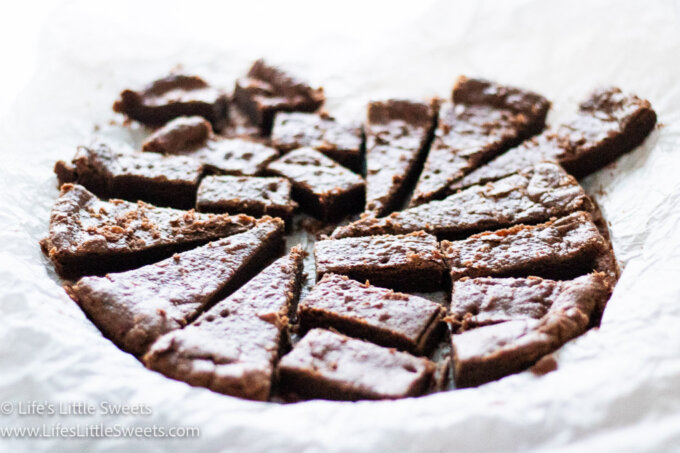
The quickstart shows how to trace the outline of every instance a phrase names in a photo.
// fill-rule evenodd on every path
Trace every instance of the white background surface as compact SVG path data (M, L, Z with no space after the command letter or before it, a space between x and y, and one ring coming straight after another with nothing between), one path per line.
M0 214L0 401L75 401L149 404L154 414L146 417L40 417L0 416L0 426L101 423L143 426L201 426L200 440L0 440L0 451L138 451L416 451L680 451L680 122L680 7L677 2L606 1L572 2L549 1L459 2L432 0L404 4L392 2L199 2L27 2L8 7L0 19L3 63L0 99L2 156ZM555 123L569 114L590 89L607 82L650 99L663 124L642 147L585 181L610 220L615 250L625 269L600 327L564 347L558 355L559 370L541 378L524 373L478 388L395 402L336 403L319 401L286 406L247 402L196 389L153 373L106 341L63 292L36 244L46 234L49 210L57 192L51 170L54 160L71 158L76 145L88 140L95 131L111 139L138 141L142 131L108 123L115 118L109 107L120 89L149 81L179 64L227 87L260 55L285 64L327 89L329 110L342 116L359 116L368 98L448 95L457 74L481 76L538 90L555 102L548 121Z

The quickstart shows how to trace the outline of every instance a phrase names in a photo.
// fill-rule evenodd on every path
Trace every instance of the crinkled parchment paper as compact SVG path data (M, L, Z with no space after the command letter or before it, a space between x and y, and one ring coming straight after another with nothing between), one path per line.
M0 259L0 401L16 403L30 401L144 404L152 410L147 416L36 416L0 415L0 426L82 425L99 423L124 426L200 426L199 440L82 439L0 440L0 450L7 451L282 451L603 451L680 451L680 99L680 6L679 2L605 1L455 2L432 0L406 4L351 1L335 2L205 3L201 1L144 3L127 1L68 3L58 9L43 31L38 70L1 126ZM75 147L97 132L106 138L138 143L144 131L112 124L111 104L121 88L142 84L180 64L214 83L228 86L260 55L285 64L327 89L329 111L338 115L360 117L369 98L448 96L457 74L475 75L535 89L555 102L548 121L555 123L566 117L593 87L611 83L651 100L662 124L640 148L587 179L586 187L596 197L611 225L615 250L624 270L601 325L557 352L558 370L542 377L525 372L482 387L393 402L344 403L319 401L290 405L247 402L176 382L151 371L105 339L66 295L38 247L38 240L46 234L49 210L58 192L51 167L56 159L72 157Z

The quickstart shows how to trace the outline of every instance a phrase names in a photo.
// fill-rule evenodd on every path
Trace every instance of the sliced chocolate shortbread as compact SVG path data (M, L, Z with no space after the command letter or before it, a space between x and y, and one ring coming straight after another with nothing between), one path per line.
M157 261L206 242L246 231L255 225L255 219L245 215L236 216L203 214L153 206L142 202L133 203L121 200L102 201L82 186L69 184L64 184L52 210L50 218L49 235L40 242L44 252L54 264L57 271L63 278L125 270Z
M196 192L204 166L197 160L182 156L165 156L155 153L145 153L137 152L126 146L118 145L115 150L105 142L97 141L91 146L80 146L71 164L61 161L56 162L54 170L60 185L70 182L82 185L101 198L120 198L132 201L142 200L161 206L168 206L187 210L194 206Z
M191 324L180 330L175 330L159 338L143 358L145 365L169 377L229 395L256 400L267 400L270 394L275 362L286 338L288 323L287 315L291 305L297 300L301 286L303 251L295 246L288 255L276 261L230 296L206 311Z
M197 76L178 74L172 74L153 82L141 90L134 90L126 89L120 95L120 99L115 102L113 106L114 111L124 114L130 118L148 126L160 126L177 117L199 115L210 121L215 129L219 130L226 125L228 118L228 95L222 90L216 89L208 85L206 81Z
M367 121L365 125L366 143L366 212L376 216L383 216L399 208L422 165L430 143L437 112L436 104L404 100L389 100L380 102L371 102L368 107Z
M537 164L518 173L485 185L473 186L442 200L437 200L401 211L393 213L383 218L365 217L348 225L337 228L333 234L334 238L383 234L403 234L416 231L426 231L440 238L455 239L479 232L507 227L517 224L533 224L546 221L553 217L563 216L579 210L590 211L592 204L589 198L576 180L565 172L558 164L547 162Z
M596 273L565 281L550 280L537 277L517 278L494 278L490 277L472 278L463 278L453 283L450 311L447 321L457 330L464 330L503 322L533 319L540 319L546 315L552 306L565 297L583 297L597 289L594 294L603 295L598 289L608 286L606 274ZM606 299L595 305L601 307Z
M467 239L453 242L443 241L440 247L451 272L451 279L455 281L463 277L481 277L485 276L506 277L522 277L531 275L559 279L567 279L590 272L595 268L597 258L608 251L608 246L587 212L576 212L565 217L534 226L519 225L512 228L474 235Z
M509 285L500 297L505 307L499 310L490 293L475 297L470 303L476 303L481 319L494 319L501 322L476 328L452 335L452 352L455 386L460 387L476 386L526 369L545 355L554 351L570 340L584 333L591 324L591 318L598 307L604 305L611 292L604 275L597 273L580 277L572 281L560 282L517 280L501 283L501 285ZM479 291L487 289L489 283L485 283Z
M268 172L290 179L293 186L293 196L303 210L324 221L336 220L361 209L364 201L365 191L365 184L363 178L329 158L320 152L311 148L300 148L285 155L268 165Z
M143 145L143 150L167 154L183 155L190 157L203 164L207 172L232 175L257 175L262 174L268 164L278 156L277 150L258 142L245 138L226 138L213 134L207 122L201 122L200 118L191 117L176 119L154 133Z
M208 212L243 213L257 217L266 215L282 218L288 225L298 204L293 201L291 196L292 186L288 179L279 177L222 176L207 176L201 182L198 189L196 206L199 211Z
M284 394L314 398L321 398L337 400L381 399L396 399L423 394L430 385L435 366L430 360L376 345L329 331L320 329L313 329L286 355L280 360L279 369L281 390Z
M370 280L373 284L399 290L427 292L441 289L446 268L435 237L423 232L416 232L405 235L387 235L353 238L334 239L317 241L314 246L317 280L321 279L327 273L341 274L360 281Z
M411 201L411 207L436 199L441 199L454 192L449 188L452 183L481 165L529 137L538 133L544 128L546 116L551 102L536 93L483 80L460 77L454 87L452 97L453 103L448 103L442 107L434 140Z
M147 151L165 154L178 154L185 150L202 144L210 138L213 132L210 123L200 116L181 116L169 122L157 130L146 139L142 145L142 150Z
M611 87L595 91L582 103L573 118L553 131L548 130L539 136L500 156L451 185L452 190L501 178L518 171L539 161L554 160L558 162L571 174L578 178L586 176L640 145L653 129L656 122L656 115L649 102L631 94L624 94L620 89Z
M304 112L313 112L323 105L325 98L322 88L312 88L305 82L289 74L280 68L269 64L260 59L253 64L246 77L241 78L236 81L233 97L237 105L250 119L253 123L259 126L263 135L268 135L271 131L274 115L280 111L291 112L297 111Z
M363 132L360 124L340 122L325 114L302 113L298 112L292 113L281 112L276 115L271 135L272 145L284 153L302 147L310 147L316 149L341 164L355 171L360 171L363 143Z
M316 327L332 328L350 336L365 339L380 345L404 349L417 354L427 353L438 338L439 329L445 309L442 305L423 298L361 283L336 274L326 274L312 289L305 299L298 305L298 318L303 331Z
M101 331L122 349L136 355L141 355L160 336L170 331L183 327L214 302L236 289L282 250L284 224L280 219L262 218L252 229L182 253L157 263L126 272L109 274L103 277L84 277L66 290Z

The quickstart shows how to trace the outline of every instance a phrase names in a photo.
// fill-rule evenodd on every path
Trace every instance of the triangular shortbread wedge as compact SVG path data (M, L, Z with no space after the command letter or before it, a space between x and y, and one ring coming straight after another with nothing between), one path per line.
M421 292L438 291L441 287L446 270L436 237L420 231L403 235L379 235L366 237L320 240L314 244L314 252L317 282L325 275L330 273L344 275L361 282L368 280L378 286L404 291L417 291Z
M576 212L567 216L534 226L518 225L511 228L478 234L461 241L441 241L441 251L450 269L451 280L455 282L464 277L515 277L536 276L558 279L569 279L591 271L597 267L597 260L608 251L608 244L599 232L588 212Z
M416 231L425 231L435 235L439 238L456 239L475 233L507 227L517 224L534 224L581 210L589 211L591 207L590 199L576 180L555 163L541 163L498 181L484 185L473 186L442 200L437 200L401 211L382 218L365 217L348 225L340 227L332 234L334 238L388 234L404 234Z
M288 324L287 316L291 306L297 299L301 284L304 252L298 247L294 247L288 255L279 259L230 296L219 302L184 329L173 331L158 339L143 358L144 363L151 369L158 371L169 377L229 395L256 400L266 400L270 393L275 363L283 342Z
M245 114L251 122L259 126L263 135L270 135L274 116L277 112L313 112L320 108L325 101L325 96L322 88L314 88L305 81L281 68L259 59L251 67L245 77L237 79L234 90L233 97L234 102Z
M219 130L226 126L229 110L229 97L225 91L211 86L203 79L194 75L172 73L167 76L152 82L140 90L125 89L120 95L120 99L114 103L113 110L148 126L160 126L177 117L182 116L200 115L210 121L215 129Z
M291 181L293 198L297 201L303 210L324 221L335 220L361 209L364 201L365 189L365 182L361 177L315 149L309 148L299 148L288 153L268 165L269 173L287 178Z
M579 107L572 119L559 126L556 130L549 130L500 156L451 185L452 190L499 179L516 172L539 161L552 160L559 162L568 172L578 178L586 176L640 145L653 129L657 118L649 102L631 94L626 94L617 88L610 87L594 91Z
M180 117L168 123L153 134L143 143L141 150L173 156L184 156L195 160L203 165L206 172L212 173L234 175L259 175L263 173L268 163L275 159L278 155L278 151L257 141L242 137L226 138L220 135L213 134L209 123L200 117Z
M298 317L300 321L301 330L306 331L315 327L332 328L350 336L367 340L383 346L403 349L420 355L429 353L433 345L439 338L442 316L445 310L441 304L413 295L398 292L349 279L348 277L335 274L326 274L311 290L298 307Z
M370 103L365 126L366 142L366 212L376 216L383 216L399 208L411 183L416 177L429 146L436 116L436 108L433 104L404 100L390 100Z
M272 145L284 153L303 147L310 147L318 150L327 156L350 169L357 172L361 170L363 145L363 133L362 126L356 123L339 121L325 113L281 112L276 114L271 136Z
M417 184L411 202L411 206L422 204L435 199L441 199L454 192L448 188L452 183L494 157L543 130L550 102L539 94L513 87L503 86L489 81L460 77L453 90L452 103L445 104L441 110L434 141L429 152L423 171Z
M245 215L213 215L153 206L140 201L136 203L120 200L103 201L80 185L64 184L51 212L49 235L40 242L44 252L54 264L57 271L62 277L72 277L84 275L96 275L139 267L168 257L175 253L224 237L243 232L255 226L255 219Z
M283 244L284 223L280 220L267 217L257 221L256 226L245 232L179 254L160 262L127 272L110 274L103 277L85 277L66 289L101 331L122 349L136 355L142 355L151 343L165 333L184 326L190 322L208 306L236 289L282 250Z
M76 183L82 185L98 196L104 198L120 198L132 201L142 200L157 205L185 209L194 208L196 191L205 166L197 160L186 156L164 156L157 153L145 153L137 152L127 145L116 145L115 148L101 141L95 141L91 146L80 146L70 164L60 160L56 163L54 169L60 185L67 183Z
M455 383L457 387L476 386L523 370L572 339L584 333L591 324L592 316L605 304L611 292L606 276L601 273L594 273L571 280L562 282L532 278L526 279L475 279L455 283L452 311L456 317L465 310L464 328L474 327L461 333L452 335L452 349ZM456 297L455 290L464 293Z
M594 288L609 286L609 278L605 273L597 272L571 280L564 281L545 279L538 277L514 278L496 278L490 277L464 278L453 283L451 295L450 314L446 320L457 330L462 331L493 324L511 321L534 319L540 319L546 315L554 304L566 297L582 296L594 291ZM604 304L598 303L598 307Z
M429 359L423 358L322 329L312 329L292 350L281 359L279 366L281 391L287 396L299 396L339 400L382 399L398 399L423 394L430 386L435 366Z

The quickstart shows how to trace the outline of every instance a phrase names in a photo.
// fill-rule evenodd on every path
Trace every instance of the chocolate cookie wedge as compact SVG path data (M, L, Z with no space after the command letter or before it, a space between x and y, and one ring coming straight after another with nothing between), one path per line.
M236 104L250 119L253 123L259 126L263 135L268 135L271 131L274 115L278 112L313 112L323 105L325 98L322 88L313 88L303 81L289 74L280 68L269 64L260 59L253 64L245 77L241 78L236 81L233 97Z
M143 200L161 206L168 206L187 210L194 206L196 192L204 166L197 160L182 156L164 156L154 153L138 153L126 146L118 146L114 149L104 142L98 141L92 145L79 147L70 165L62 160L56 163L54 169L60 186L65 183L76 183L82 185L101 198L120 198L132 201Z
M545 279L537 277L519 278L463 278L453 283L450 311L447 321L457 330L465 330L498 323L543 318L554 304L560 304L563 298L578 298L587 297L590 292L597 295L598 301L595 307L603 307L605 302L603 288L608 287L608 277L602 273L594 273L571 280L561 281Z
M214 302L236 289L282 250L284 224L280 219L262 218L252 229L182 253L157 263L126 272L110 274L103 277L84 277L75 284L67 288L68 292L103 333L122 349L135 355L141 355L160 336L170 331L183 327Z
M365 125L366 143L366 212L374 216L383 216L399 208L422 165L430 143L437 112L437 104L403 100L389 100L378 102L371 102L368 107L367 120Z
M197 210L204 212L210 212L243 213L257 217L267 215L280 218L289 225L297 205L291 198L292 185L288 179L277 177L223 176L208 176L204 178L199 186L197 196Z
M302 147L312 147L341 164L357 172L361 170L361 163L363 143L363 132L360 124L340 122L325 114L302 113L298 112L292 113L281 112L276 115L271 135L272 145L284 153Z
M268 169L269 173L287 178L292 182L293 190L293 196L303 210L324 221L336 220L361 209L364 201L365 191L365 182L362 178L318 151L311 148L300 148L285 155L269 164Z
M216 138L207 141L204 146L180 153L193 158L203 163L208 172L217 174L238 175L259 175L263 174L268 164L279 156L275 149L260 143L238 138L228 139Z
M42 249L54 264L57 271L64 278L126 270L154 262L209 241L244 232L255 225L255 219L244 215L235 216L203 214L153 206L142 202L133 203L121 200L103 201L80 185L64 184L52 210L48 237L41 241Z
M520 143L527 138L538 133L544 128L546 116L551 102L538 94L518 88L505 86L483 80L460 77L457 81L452 94L453 103L447 103L442 107L433 143L411 200L411 206L419 205L435 199L441 199L454 192L449 188L452 183L494 157Z
M316 266L317 282L327 273L344 275L359 281L369 280L373 284L399 290L424 292L440 290L442 285L445 267L436 238L423 232L416 232L405 235L385 235L355 238L334 239L318 241L314 244L314 254Z
M375 218L368 216L342 227L336 229L332 236L336 238L382 234L403 234L416 231L425 231L440 238L455 239L479 232L498 229L518 224L533 224L546 221L553 217L563 216L579 210L590 211L592 204L589 198L576 180L565 172L558 164L547 162L537 164L518 173L485 185L472 186L443 200L437 200L391 214L382 218Z
M558 162L571 174L578 178L588 175L640 145L654 128L657 117L649 102L631 94L626 94L617 88L611 87L594 91L580 106L573 118L553 131L548 131L500 156L451 185L452 190L501 178L518 171L539 161L554 160Z
M402 293L358 282L336 274L326 274L312 289L305 299L298 305L298 318L303 331L316 327L332 328L350 336L367 340L383 346L400 348L421 355L427 353L438 339L445 309L442 305L417 296Z
M209 122L200 116L181 116L169 122L154 132L146 139L142 145L142 150L164 154L179 154L186 150L202 144L212 136L213 130Z
M485 276L506 277L522 277L531 275L557 279L567 279L590 272L595 268L597 259L608 250L608 246L587 212L576 212L565 217L534 226L518 225L512 228L474 235L467 239L453 242L442 241L441 250L450 269L452 282L464 277L481 277Z
M510 311L500 313L489 304L490 296L475 297L481 316L489 315L507 319L498 323L476 328L452 335L452 352L455 386L460 387L476 386L526 369L545 355L554 351L570 340L584 333L591 323L591 317L598 307L606 303L611 291L603 274L596 273L580 277L570 282L539 282L527 280L500 283L511 285L512 289L501 296ZM529 306L540 304L541 308L538 312ZM539 315L544 309L546 314ZM535 302L528 302L533 298Z
M284 341L288 325L287 315L291 305L296 301L301 287L303 251L295 246L288 255L276 261L230 296L216 304L183 329L173 331L161 337L153 344L143 360L147 367L160 372L171 378L183 381L195 386L207 387L214 391L243 398L263 401L269 398L274 370L274 364Z
M376 345L325 330L313 329L279 362L280 385L283 393L310 398L321 398L337 400L380 399L395 399L420 395L426 391L431 381L435 366L430 360Z
M206 118L216 130L220 130L226 125L228 118L228 96L224 91L212 87L204 80L198 76L179 74L172 74L153 82L141 90L134 90L126 89L120 95L120 99L113 104L113 110L145 125L154 127L160 126L177 117L197 115Z
M196 117L183 117L170 122L150 136L143 145L143 150L172 155L184 155L202 163L208 173L235 175L257 175L262 174L268 164L278 156L277 150L256 141L244 138L226 138L213 134L209 124Z

